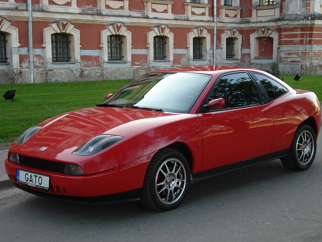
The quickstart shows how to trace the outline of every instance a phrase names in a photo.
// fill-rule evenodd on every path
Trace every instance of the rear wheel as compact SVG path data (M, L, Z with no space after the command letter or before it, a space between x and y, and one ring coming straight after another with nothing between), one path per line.
M312 164L314 160L316 152L316 136L314 131L311 126L307 125L303 125L299 127L296 133L290 150L286 158L281 159L283 165L287 168L291 170L295 170L299 171L308 169Z
M170 210L179 206L183 201L189 187L190 179L190 171L188 163L185 157L181 153L176 150L167 148L159 151L152 159L146 174L141 200L142 204L151 209L158 210Z

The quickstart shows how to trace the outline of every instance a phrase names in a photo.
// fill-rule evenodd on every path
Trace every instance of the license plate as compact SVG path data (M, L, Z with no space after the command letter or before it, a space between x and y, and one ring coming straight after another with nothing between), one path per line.
M49 188L50 177L49 176L31 172L26 171L17 169L16 172L16 180L17 182L25 184L29 186L39 188L48 190Z

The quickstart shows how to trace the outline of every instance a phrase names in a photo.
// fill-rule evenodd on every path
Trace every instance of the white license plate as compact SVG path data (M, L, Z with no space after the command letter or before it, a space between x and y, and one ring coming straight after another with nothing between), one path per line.
M26 171L17 169L16 172L16 180L17 182L25 184L32 187L35 187L48 190L49 188L50 181L50 177L49 176L31 172Z

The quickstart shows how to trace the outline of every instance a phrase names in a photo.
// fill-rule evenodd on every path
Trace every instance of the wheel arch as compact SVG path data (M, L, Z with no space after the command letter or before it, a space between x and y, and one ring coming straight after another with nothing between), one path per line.
M190 169L191 172L192 170L193 164L193 160L191 151L187 145L181 142L177 142L163 148L170 148L174 149L178 151L184 155L188 162Z
M317 124L314 118L313 117L309 117L309 118L302 122L300 126L299 124L299 127L304 124L311 126L314 131L316 136L318 135L317 131L318 132Z

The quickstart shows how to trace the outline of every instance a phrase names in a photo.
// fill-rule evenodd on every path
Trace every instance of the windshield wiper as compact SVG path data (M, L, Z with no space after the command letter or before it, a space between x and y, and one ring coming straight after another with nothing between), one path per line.
M134 106L131 108L142 109L146 110L155 111L164 112L162 109L158 108L143 107L138 106Z
M122 107L122 108L126 106L124 105L119 105L106 103L103 103L95 105L98 107Z

